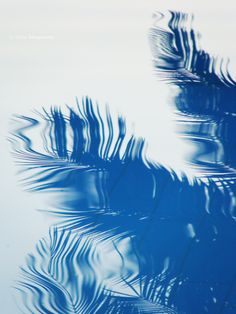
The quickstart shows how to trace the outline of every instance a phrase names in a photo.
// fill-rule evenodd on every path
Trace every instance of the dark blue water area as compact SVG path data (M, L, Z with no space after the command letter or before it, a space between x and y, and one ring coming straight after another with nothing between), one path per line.
M159 77L180 88L174 104L183 118L191 118L182 131L196 147L196 154L187 161L202 173L204 178L189 179L183 175L181 179L172 171L148 159L145 153L146 140L127 134L124 117L112 118L108 109L103 116L98 107L87 97L77 104L77 108L53 108L49 111L43 110L34 117L17 116L16 120L19 126L12 134L13 156L19 166L24 186L31 192L51 192L53 206L44 211L56 217L57 221L51 228L48 236L38 242L34 253L30 254L21 269L19 282L16 288L23 299L19 306L23 313L51 313L55 314L86 313L163 313L169 314L236 313L236 233L234 133L235 129L233 104L235 84L228 73L214 71L214 61L206 52L197 49L194 30L186 30L182 23L188 16L170 11L169 29L164 29L155 24L150 33L155 68ZM40 134L41 144L35 143L32 134Z

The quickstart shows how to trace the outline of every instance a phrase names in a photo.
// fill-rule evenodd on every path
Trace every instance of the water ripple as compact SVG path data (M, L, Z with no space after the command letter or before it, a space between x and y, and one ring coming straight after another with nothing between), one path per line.
M178 87L179 93L174 100L179 113L180 134L195 146L195 152L187 160L191 167L195 168L199 177L190 181L184 174L180 179L175 173L148 159L145 152L145 140L128 134L124 117L113 118L107 109L104 116L88 96L78 103L76 110L68 107L63 110L56 107L48 111L44 109L33 117L17 116L15 122L19 124L11 137L13 155L20 168L22 184L31 192L50 192L53 206L44 210L58 217L48 239L39 241L35 253L28 256L27 263L22 269L22 279L18 286L23 302L19 305L25 313L82 313L163 313L176 314L223 313L224 309L230 310L234 309L235 272L236 214L235 189L234 121L235 115L233 103L235 84L224 65L199 47L198 38L191 26L185 26L191 17L177 12L171 12L166 28L158 24L167 17L162 15L151 30L151 37L155 68L162 79Z
M161 16L162 20L167 20L167 27L162 27L160 18L155 22L150 34L155 69L159 77L171 85L178 87L178 94L175 98L174 102L178 112L177 119L180 133L182 138L186 139L194 147L194 153L186 157L190 167L194 168L200 177L224 177L226 181L234 180L235 176L236 156L235 152L236 112L235 102L236 94L236 83L233 79L228 70L228 66L229 60L224 60L218 57L212 56L200 47L200 35L194 31L192 24L193 16L178 12L171 12L166 16Z

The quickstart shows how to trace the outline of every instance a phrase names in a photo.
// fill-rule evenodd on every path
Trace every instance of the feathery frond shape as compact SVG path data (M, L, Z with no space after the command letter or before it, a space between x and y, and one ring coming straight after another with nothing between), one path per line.
M230 74L228 68L229 60L225 60L221 58L212 56L200 47L200 36L193 28L192 24L193 16L184 13L169 11L170 17L166 27L161 27L161 21L169 17L163 16L156 21L150 32L151 45L153 54L155 70L160 79L175 86L179 87L179 92L174 101L176 107L179 113L178 121L184 127L180 135L189 140L193 145L197 146L195 155L189 161L193 168L195 167L199 168L200 176L208 178L217 177L225 178L228 183L236 177L236 155L235 151L236 143L235 132L236 134L236 82Z

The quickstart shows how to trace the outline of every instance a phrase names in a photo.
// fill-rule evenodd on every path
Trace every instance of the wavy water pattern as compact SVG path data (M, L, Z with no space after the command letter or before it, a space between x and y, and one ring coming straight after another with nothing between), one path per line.
M108 110L103 114L95 103L87 97L77 104L76 108L51 108L48 112L44 109L32 117L19 116L14 119L18 127L12 132L11 139L13 149L12 153L19 167L22 184L31 192L50 192L53 205L44 211L58 217L51 229L49 239L40 240L34 253L28 256L27 262L20 273L22 277L17 287L21 297L18 305L24 313L51 313L56 314L85 313L164 313L169 314L234 313L236 280L235 261L236 226L234 152L232 148L235 142L230 133L234 131L233 112L234 81L227 71L218 71L217 62L199 47L194 30L184 26L189 16L171 11L167 29L155 24L151 31L151 39L156 71L161 78L180 89L175 101L182 124L182 135L196 145L196 152L187 162L198 170L199 177L189 181L187 176L178 177L175 173L150 160L145 152L146 142L142 139L128 134L125 119L120 116L114 118Z
M192 26L193 16L178 12L170 12L168 16L161 16L161 19L165 20L169 18L166 29L160 26L160 15L156 22L155 22L150 35L154 60L154 64L156 72L160 78L170 84L179 88L178 96L175 99L175 105L179 115L178 120L182 137L190 142L195 149L195 153L188 158L189 165L198 170L199 177L224 177L228 182L235 177L235 173L236 159L235 154L236 110L235 106L236 90L236 83L230 74L228 68L229 60L224 60L218 57L212 56L200 47L200 34L196 33Z
M34 255L29 255L26 266L22 269L22 275L17 287L21 294L23 299L23 307L24 313L78 313L156 313L176 314L175 310L161 305L156 302L158 291L158 283L152 278L144 281L140 292L135 291L131 284L121 276L120 281L122 284L123 293L118 293L105 288L103 281L104 277L99 275L100 268L99 255L96 245L92 240L77 233L73 233L69 231L60 231L56 228L52 228L49 239L43 239L38 244ZM130 293L124 293L127 289L131 291Z

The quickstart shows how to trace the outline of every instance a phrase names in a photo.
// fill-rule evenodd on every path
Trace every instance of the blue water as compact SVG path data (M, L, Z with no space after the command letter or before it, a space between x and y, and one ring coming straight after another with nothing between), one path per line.
M123 117L112 118L108 108L103 116L98 107L87 97L77 103L77 108L53 108L49 111L43 110L34 117L17 116L20 127L12 134L13 155L20 167L24 186L32 192L43 191L51 194L53 206L45 211L55 216L55 223L49 231L49 235L39 241L34 252L27 257L25 265L21 268L19 282L16 288L23 300L19 305L23 313L51 313L55 314L86 313L168 313L173 314L236 313L236 272L235 171L235 121L234 96L236 92L235 83L226 68L217 68L218 61L199 48L198 37L194 30L184 26L189 16L171 11L167 28L160 28L158 20L150 31L150 38L155 69L159 78L178 88L175 104L179 114L180 132L195 148L195 153L185 161L199 172L198 178L189 181L186 175L180 179L175 173L148 159L145 153L146 140L126 134L126 123ZM41 131L42 144L35 143L31 135Z

